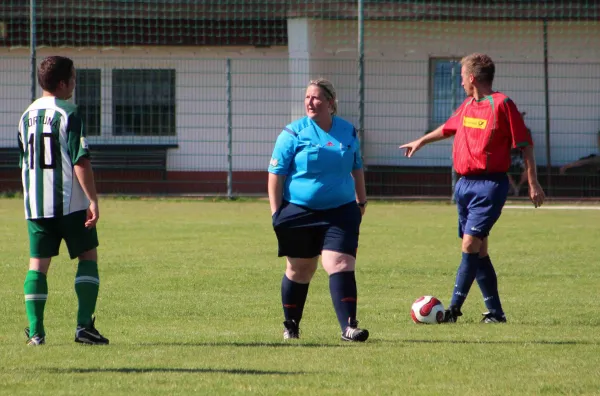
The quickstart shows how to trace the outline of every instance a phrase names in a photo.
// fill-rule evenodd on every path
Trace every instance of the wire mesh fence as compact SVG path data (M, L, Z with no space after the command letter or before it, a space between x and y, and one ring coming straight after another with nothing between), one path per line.
M303 92L309 80L322 75L333 81L338 91L339 115L354 123L361 132L369 196L451 196L452 187L451 139L427 147L410 160L403 157L397 146L420 136L441 124L465 98L460 82L460 57L473 52L487 52L497 64L494 88L508 94L523 113L533 136L540 180L551 197L600 197L600 11L594 1L377 1L223 0L219 1L165 0L39 0L32 2L5 0L0 6L0 190L19 190L16 129L17 119L31 101L32 65L48 55L64 55L74 59L77 70L77 85L73 99L83 117L92 150L99 192L174 194L266 194L266 171L275 139L285 125L304 114ZM517 185L523 172L517 165L511 171ZM526 183L518 193L525 195Z

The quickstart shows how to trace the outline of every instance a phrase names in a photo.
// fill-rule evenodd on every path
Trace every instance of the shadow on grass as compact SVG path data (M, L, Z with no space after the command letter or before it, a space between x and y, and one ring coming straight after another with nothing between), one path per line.
M539 345L599 345L599 342L594 341L560 340L524 340L520 341L516 340L446 340L429 340L407 339L394 341L391 342L406 343L413 343L417 344L421 343L426 344L481 344L504 345L526 345L530 344ZM382 341L385 343L390 341Z
M103 368L45 368L35 369L38 371L45 371L54 374L79 374L102 373L142 374L147 373L190 373L188 374L205 373L235 374L242 375L301 375L307 373L300 371L295 372L291 371L263 370L243 369L228 369L206 368L177 368L155 367L157 368L129 367Z
M166 342L144 343L133 344L139 346L177 346L200 347L249 347L272 348L285 348L289 347L296 348L343 348L349 346L349 343L343 344L306 343L299 341L293 341L289 342L276 342L272 343L268 342Z

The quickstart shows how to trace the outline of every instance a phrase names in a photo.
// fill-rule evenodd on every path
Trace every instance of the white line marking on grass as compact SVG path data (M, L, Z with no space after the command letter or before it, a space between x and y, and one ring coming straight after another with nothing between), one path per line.
M551 205L545 206L541 206L540 208L536 208L531 205L508 205L503 208L512 209L523 209L556 210L600 210L600 206L574 206L555 206Z

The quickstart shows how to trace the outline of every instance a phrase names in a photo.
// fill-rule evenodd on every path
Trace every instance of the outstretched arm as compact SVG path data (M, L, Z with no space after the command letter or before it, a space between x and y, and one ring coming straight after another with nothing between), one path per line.
M567 169L589 165L600 165L600 156L594 156L592 157L583 159L569 163L560 168L560 174L564 174Z
M404 155L410 158L417 151L425 145L430 143L448 138L449 136L445 136L443 133L444 123L437 128L431 132L425 135L419 139L403 145L398 148L402 149L406 149Z

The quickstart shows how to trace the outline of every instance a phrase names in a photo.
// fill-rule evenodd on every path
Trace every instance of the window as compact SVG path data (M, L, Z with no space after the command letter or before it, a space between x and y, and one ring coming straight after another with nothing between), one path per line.
M76 69L76 76L75 102L78 106L79 113L82 119L87 136L100 136L101 132L101 71L98 69Z
M176 135L175 120L175 70L141 69L132 70L128 69L115 69L112 74L113 106L113 135L118 136L172 136Z
M461 69L460 61L456 59L430 59L430 71L431 79L430 88L430 128L432 129L437 127L443 123L451 116L453 112L464 100L466 96L461 84L461 77L460 73Z

